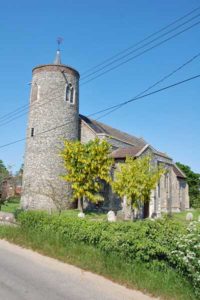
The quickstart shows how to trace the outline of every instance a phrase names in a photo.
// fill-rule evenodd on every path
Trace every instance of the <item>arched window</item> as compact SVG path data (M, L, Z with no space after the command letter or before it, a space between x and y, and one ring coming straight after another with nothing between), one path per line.
M72 104L74 103L74 89L71 84L68 84L66 87L66 101Z
M31 97L31 101L34 101L39 100L40 94L40 86L38 84L34 83L32 85Z

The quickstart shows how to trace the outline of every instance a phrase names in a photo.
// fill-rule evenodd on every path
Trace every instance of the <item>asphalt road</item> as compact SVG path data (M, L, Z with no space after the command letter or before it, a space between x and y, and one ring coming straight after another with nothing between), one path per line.
M73 300L83 300L87 299L96 300L150 300L154 299L141 293L141 292L130 290L124 287L114 283L100 276L87 272L75 267L58 261L41 255L35 252L14 245L0 239L0 300Z

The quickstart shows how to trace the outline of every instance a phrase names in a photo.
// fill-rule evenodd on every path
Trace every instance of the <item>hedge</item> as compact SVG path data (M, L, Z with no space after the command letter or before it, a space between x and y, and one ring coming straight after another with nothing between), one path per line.
M170 252L172 249L172 242L171 242L178 233L182 233L182 227L174 222L166 220L151 221L151 220L132 222L124 222L112 223L75 218L60 215L50 215L44 212L38 212L32 211L28 212L23 212L18 216L18 220L21 224L23 229L28 230L32 230L35 232L40 232L47 235L56 235L64 244L70 241L92 245L94 245L103 251L108 253L112 253L116 254L129 263L134 260L140 261L151 264L154 263L161 265L166 262Z
M124 222L110 223L103 221L97 221L85 219L81 219L64 215L50 215L44 212L29 211L20 213L17 218L21 225L22 230L32 233L41 234L46 239L50 239L54 242L58 242L58 245L66 245L70 242L95 246L105 253L113 254L124 260L124 263L129 263L133 264L135 261L144 263L151 269L157 268L163 270L167 270L167 268L173 268L189 280L193 285L196 295L200 298L200 222L191 222L187 228L167 218L160 220L146 220L134 222Z

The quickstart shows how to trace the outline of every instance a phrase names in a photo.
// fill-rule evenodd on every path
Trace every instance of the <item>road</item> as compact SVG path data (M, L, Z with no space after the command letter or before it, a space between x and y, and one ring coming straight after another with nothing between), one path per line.
M0 299L13 300L86 300L151 300L154 298L144 295L140 292L128 289L112 282L100 276L82 270L76 267L60 262L56 260L39 254L31 250L25 249L2 240L0 240Z

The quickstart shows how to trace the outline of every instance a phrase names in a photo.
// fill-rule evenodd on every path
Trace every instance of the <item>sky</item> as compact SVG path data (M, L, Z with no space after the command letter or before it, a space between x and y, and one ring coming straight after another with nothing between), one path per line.
M199 0L170 0L166 1L154 0L117 0L98 1L90 0L53 0L27 1L22 0L14 1L1 1L0 8L0 32L1 36L0 51L0 146L26 137L27 115L3 125L2 116L24 105L29 103L30 85L32 70L35 65L53 63L57 46L56 40L59 35L64 38L61 48L62 62L75 68L82 74L87 70L129 47L199 6ZM193 171L200 173L200 96L200 78L184 84L137 101L125 106L109 115L103 117L100 121L138 137L142 137L155 148L166 153L176 161L189 165ZM87 115L108 107L130 99L184 63L200 51L200 24L175 38L86 84L80 83L80 113ZM19 169L23 161L25 145L24 141L0 149L0 158L15 171ZM189 77L200 74L200 57L153 89L158 89ZM191 24L197 22L200 18L198 16ZM197 15L200 10L190 16Z

